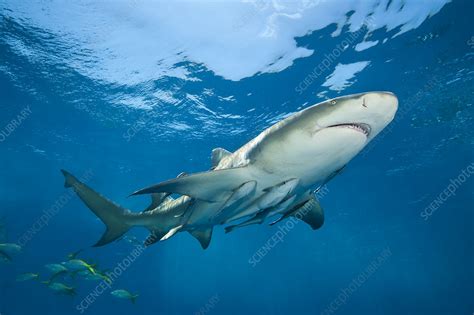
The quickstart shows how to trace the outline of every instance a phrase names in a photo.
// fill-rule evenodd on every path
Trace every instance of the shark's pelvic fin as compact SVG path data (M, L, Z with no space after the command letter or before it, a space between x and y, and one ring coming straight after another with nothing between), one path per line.
M198 229L190 231L188 232L199 241L203 249L207 249L210 243L212 235L212 228L213 227L202 230L200 229Z
M228 156L232 154L232 153L222 148L216 148L212 150L211 157L211 169L213 169L217 167L217 166L223 158Z
M170 193L176 193L189 196L196 199L211 202L219 201L221 197L221 193L226 190L231 191L237 186L248 180L248 175L244 167L238 168L227 169L191 174L187 176L173 179L163 182L135 192L131 195L135 195L165 192Z
M61 170L65 178L65 187L72 187L76 193L89 209L99 217L103 221L106 226L106 230L102 237L94 246L95 247L107 244L119 238L129 230L132 227L126 223L126 217L131 211L121 207L100 194L96 192L73 176L73 175L64 170Z

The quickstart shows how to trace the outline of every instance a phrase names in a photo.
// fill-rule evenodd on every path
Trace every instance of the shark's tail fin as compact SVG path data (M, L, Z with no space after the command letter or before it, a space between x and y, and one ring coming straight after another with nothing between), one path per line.
M65 187L72 187L77 194L90 210L102 220L106 226L106 230L102 237L94 246L95 247L107 244L119 238L129 230L132 226L127 223L127 216L130 215L130 211L116 204L92 189L80 181L67 171L61 169L61 171L65 177Z

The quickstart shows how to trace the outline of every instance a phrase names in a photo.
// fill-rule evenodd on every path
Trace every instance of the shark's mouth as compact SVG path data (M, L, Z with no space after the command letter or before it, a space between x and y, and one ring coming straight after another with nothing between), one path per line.
M347 128L352 129L359 132L363 133L366 137L368 137L371 131L371 127L367 124L361 123L348 123L344 124L338 124L329 126L328 128Z

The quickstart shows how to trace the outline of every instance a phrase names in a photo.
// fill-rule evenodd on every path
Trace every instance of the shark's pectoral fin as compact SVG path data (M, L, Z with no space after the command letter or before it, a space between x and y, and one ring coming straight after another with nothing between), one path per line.
M274 221L269 224L270 226L274 225L283 220L287 218L300 209L310 201L308 200L306 200L294 206L289 210L284 213L283 214L280 218Z
M300 209L291 215L303 221L309 225L314 230L319 229L323 225L324 221L324 214L323 210L318 201L314 197Z
M199 229L190 231L188 232L199 241L203 249L207 249L210 243L212 235L212 226L211 228L200 230Z
M232 154L232 153L222 148L216 148L212 150L211 157L211 165L212 169L216 168L219 163L223 158L228 156Z
M311 198L303 202L298 204L284 214L278 219L269 225L273 225L291 216L301 220L310 225L312 229L318 229L323 225L324 221L324 212L316 198L313 195Z
M170 193L176 193L189 196L196 199L211 202L219 201L222 195L221 192L224 190L232 191L237 186L249 180L245 167L240 168L236 168L205 172L193 174L183 177L172 179L144 189L134 192L132 195L148 194L153 193L161 193L165 192Z

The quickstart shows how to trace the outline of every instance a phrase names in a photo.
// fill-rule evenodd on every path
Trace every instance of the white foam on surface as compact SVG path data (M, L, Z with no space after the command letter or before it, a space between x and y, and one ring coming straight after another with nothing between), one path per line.
M329 75L326 79L326 81L321 85L327 87L331 90L337 91L341 91L355 82L349 80L355 77L356 74L360 72L367 67L371 63L368 61L362 61L349 64L338 64L335 69L334 72Z
M176 77L188 80L194 78L184 65L177 66L179 62L187 61L202 64L217 75L235 81L260 73L279 72L291 66L295 60L316 54L312 48L298 46L295 38L304 36L333 24L337 24L337 29L331 36L338 36L345 25L352 33L364 25L369 15L372 21L368 25L368 33L381 29L386 31L397 30L395 37L416 28L429 17L437 13L450 0L392 0L374 0L352 1L342 0L248 1L187 1L171 2L163 0L155 1L91 1L33 0L29 1L3 0L0 5L4 13L20 23L26 23L57 35L64 44L61 50L55 52L55 56L82 74L97 80L124 85L134 85L166 76ZM32 54L30 48L12 39L9 44L24 53ZM372 47L376 42L367 41L358 44L355 49L360 51ZM348 19L348 12L354 12Z
M375 41L364 41L356 45L354 49L359 52L370 48L378 44L379 41L377 40Z

